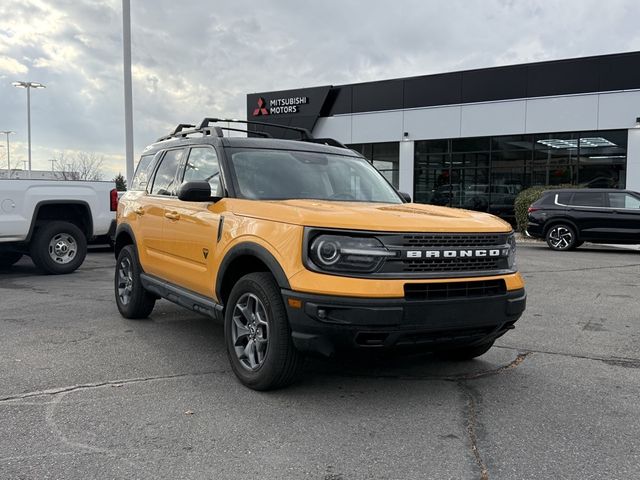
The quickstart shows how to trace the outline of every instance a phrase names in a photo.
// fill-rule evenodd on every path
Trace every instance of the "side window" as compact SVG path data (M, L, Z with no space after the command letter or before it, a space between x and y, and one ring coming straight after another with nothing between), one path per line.
M558 193L557 196L557 203L561 205L570 205L571 193ZM553 195L549 197L553 198Z
M632 195L626 193L620 192L616 192L614 193L608 193L609 203L610 207L615 208L637 209L640 208L640 199Z
M153 169L154 161L153 163L154 155L143 155L140 159L136 168L133 180L129 190L145 190L149 181L149 177Z
M220 171L218 159L215 150L210 147L193 147L190 152L186 165L183 178L183 182L192 181L206 181L210 184L212 193L214 196L221 191L220 186Z
M571 205L576 206L599 207L604 207L604 193L589 192L587 191L585 192L577 192L573 194Z
M156 195L163 195L172 196L176 195L176 175L184 154L184 149L180 149L178 150L170 150L166 152L157 170L153 183L151 194Z

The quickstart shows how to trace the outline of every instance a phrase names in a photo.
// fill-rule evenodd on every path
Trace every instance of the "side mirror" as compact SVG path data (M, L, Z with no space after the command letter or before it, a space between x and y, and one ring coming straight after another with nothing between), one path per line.
M411 197L408 193L402 192L398 192L401 197L405 202L406 203L410 203L412 202L412 198Z
M192 181L190 182L185 182L181 184L178 190L178 199L183 201L200 202L204 202L215 201L212 197L211 187L209 183L205 181Z

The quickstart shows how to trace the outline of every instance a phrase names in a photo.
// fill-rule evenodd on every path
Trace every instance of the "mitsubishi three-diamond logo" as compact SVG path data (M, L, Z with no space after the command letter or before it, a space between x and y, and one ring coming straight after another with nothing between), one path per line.
M253 112L253 116L268 115L269 115L269 113L266 107L266 103L264 99L265 98L259 97L257 103L257 107Z

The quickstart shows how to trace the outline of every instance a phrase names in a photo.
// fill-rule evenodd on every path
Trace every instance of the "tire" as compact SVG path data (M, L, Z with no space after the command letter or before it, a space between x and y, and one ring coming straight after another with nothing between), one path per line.
M280 291L272 275L264 272L256 272L244 276L234 285L227 303L225 312L224 333L228 356L232 369L242 384L254 390L270 390L288 386L298 379L304 365L304 356L294 347L285 308Z
M155 305L156 297L143 288L140 276L142 270L140 266L135 248L131 245L127 245L120 252L117 259L114 278L114 290L117 306L120 313L123 317L130 319L138 319L147 318L151 313Z
M471 346L462 347L439 353L440 357L450 360L459 361L464 361L473 359L483 355L494 345L494 341L490 342Z
M0 252L0 269L8 269L16 263L23 257L23 253L11 252Z
M76 270L84 261L87 251L87 241L84 233L74 224L61 221L53 221L38 228L30 245L30 255L36 266L46 274L67 274Z
M559 223L551 226L548 230L545 237L547 244L552 250L563 251L571 250L577 248L578 244L578 240L576 231L571 225L563 223Z

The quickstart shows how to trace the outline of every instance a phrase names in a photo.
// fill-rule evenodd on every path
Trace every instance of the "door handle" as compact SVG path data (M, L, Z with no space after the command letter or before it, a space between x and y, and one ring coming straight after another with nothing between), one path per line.
M145 214L145 212L143 208L141 207L139 207L134 210L134 212L135 214L140 215L140 216Z
M180 218L180 216L178 212L172 211L170 212L165 212L164 216L169 219L172 220L179 220Z

